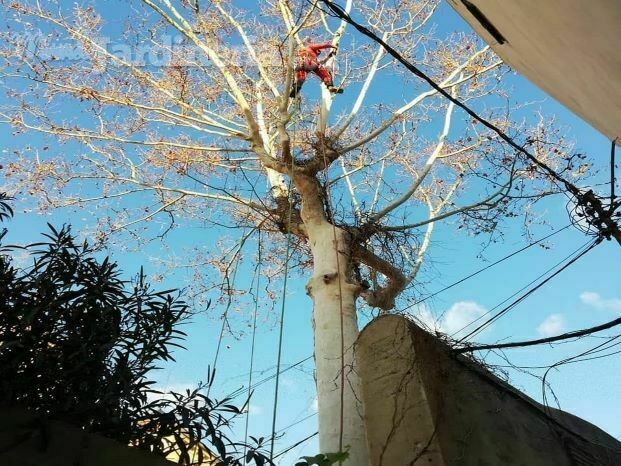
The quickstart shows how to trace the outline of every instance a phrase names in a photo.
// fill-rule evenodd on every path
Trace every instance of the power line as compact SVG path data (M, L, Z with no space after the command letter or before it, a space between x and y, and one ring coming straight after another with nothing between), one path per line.
M519 249L472 273L449 285L429 295L424 298L413 303L398 311L403 312L438 295L491 268L528 249L552 237L569 228L572 224L568 224L562 228L545 236L538 239ZM276 377L276 372L260 380L253 385L237 390L230 395L234 397L253 390L257 387L272 380ZM314 355L310 355L279 371L281 374L290 370L312 359ZM533 281L508 298L509 299L534 282ZM561 263L568 259L564 258ZM548 269L543 275L549 272ZM559 266L557 263L554 267ZM535 281L541 277L540 275ZM500 303L501 304L507 300Z
M571 223L562 228L543 237L536 240L521 248L482 268L435 292L413 303L398 311L399 312L403 312L436 296L448 290L485 271L534 246L554 236L570 227Z
M279 434L303 422L317 415L317 412L314 412L310 414L280 429L279 429L277 433Z
M259 386L272 380L277 376L276 371L275 373L260 380L253 385L249 387L239 389L233 392L228 396L235 397L239 396L244 393L250 392ZM300 360L279 371L280 375L304 363L313 358L313 355L310 355Z
M609 346L607 347L610 343L620 338L621 338L621 335L617 335L598 345L574 356L566 358L548 367L548 369L546 370L542 379L542 386L544 387L543 394L543 401L547 406L547 395L545 389L546 380L548 375L551 370L560 366L574 362L579 362L584 356L588 356L610 348L616 345ZM588 360L589 358L584 359Z
M614 200L608 208L604 207L602 200L591 190L584 192L545 163L529 152L525 146L519 144L496 125L484 118L443 88L430 77L389 45L385 41L363 25L353 20L349 14L339 5L330 0L321 0L335 16L348 23L365 36L382 46L385 51L399 62L412 73L424 81L438 93L495 133L511 147L523 155L533 163L542 169L550 177L564 186L566 190L576 198L576 209L586 220L590 227L594 227L600 236L610 239L614 237L621 246L621 231L614 218L616 209L621 203L615 206ZM612 143L612 158L614 161L614 148L616 144L616 138ZM614 199L614 189L611 189L611 197Z
M564 333L556 336L533 340L495 344L471 346L463 348L455 349L453 352L460 353L484 350L499 349L504 349L521 347L525 347L543 344L547 344L564 340L578 338L608 329L616 326L621 325L621 318L618 318L603 324L580 330Z
M291 446L275 455L272 459L275 459L287 453L302 444L309 440L317 435L318 435L318 431L314 433L297 442Z
M574 255L589 243L586 243L577 250L572 252L537 276L532 280L513 293L486 312L454 332L449 336L453 337L482 319L491 313L505 303L547 275Z
M596 240L590 241L564 259L558 264L549 269L541 275L535 281L548 273L569 257L575 256L554 273L526 292L518 298L506 306L483 323L458 341L460 343L469 338L479 333L493 322L504 315L529 296L573 264L596 246L602 241L602 238L597 238Z
M412 307L440 294L447 290L452 288L477 275L540 243L556 235L570 227L571 223L562 228L545 236L538 239L519 249L472 273L449 285L402 309L398 312L404 312ZM256 388L272 380L276 377L276 372L268 376L245 388L241 388L230 394L231 397L236 397L248 392L252 391ZM312 354L288 366L280 371L280 375L291 370L312 359ZM521 289L499 304L500 305L530 285L566 260L568 256ZM457 333L470 325L470 324L456 332ZM499 306L497 304L492 310Z
M601 239L585 244L548 270L510 297L504 300L501 304L540 278L545 275L572 256L579 252L579 254L572 259L559 270L506 307L465 337L464 339L475 334L490 323L498 318L527 297L535 291L579 259L601 241ZM516 251L483 269L489 268L550 237L568 228L569 225ZM293 364L285 369L263 379L246 390L252 390L257 386L274 378L279 374L291 369L311 359L312 355ZM299 442L275 455L273 455L272 459L278 458L302 443L317 435L317 431ZM282 432L316 415L316 413L313 413L279 430L278 433ZM273 430L272 446L277 433ZM481 271L471 274L468 278L477 274ZM463 282L466 278L459 281L459 283ZM240 394L245 390L237 392ZM447 289L455 285L450 285ZM440 293L439 291L433 295ZM492 310L499 306L497 305ZM424 299L432 297L430 296Z

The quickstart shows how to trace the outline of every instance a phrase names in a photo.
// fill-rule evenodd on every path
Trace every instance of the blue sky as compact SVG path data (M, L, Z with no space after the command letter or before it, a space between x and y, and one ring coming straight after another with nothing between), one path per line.
M480 341L529 339L593 325L615 318L621 311L621 290L616 269L621 253L619 245L604 243L526 300L479 337ZM444 330L450 331L493 307L587 241L582 233L570 228L552 238L547 249L535 247L435 297L416 309L419 313L446 314L440 324ZM550 374L549 379L563 408L600 426L616 437L621 437L618 421L621 409L609 401L616 398L619 387L619 355L567 366ZM524 245L525 241L518 226L508 229L502 242L492 244L481 253L483 239L465 236L448 223L439 225L430 253L432 264L425 272L426 292L432 293ZM176 389L191 386L206 378L207 369L213 360L220 327L218 315L224 308L218 304L209 315L197 315L187 327L187 351L178 351L176 362L165 367L156 377L162 388ZM286 434L278 443L276 452L316 431L315 404L312 359L282 375L277 425ZM545 115L554 115L576 142L576 150L590 154L596 169L606 170L610 143L599 133L519 76L512 75L507 78L511 89L511 102L536 102L525 111L541 110ZM294 272L287 291L283 367L312 355L311 305L304 291L305 279ZM213 394L222 396L247 384L250 344L248 327L242 338L224 336L217 372L218 385ZM167 244L153 242L141 250L109 251L129 277L143 264L154 273L157 268L154 257L180 251L205 238L205 232L197 227L173 234ZM29 202L19 198L16 204L17 215L10 225L9 241L32 241L45 229L45 221L57 225L67 222L79 227L92 221L89 213L52 212L46 216L22 212ZM262 297L254 381L274 374L277 345L276 310L280 310L280 302L272 309ZM575 344L514 350L509 353L514 363L535 366L550 364L594 345L599 340L589 339ZM257 388L251 403L250 432L256 436L269 436L274 393L273 380ZM558 197L544 201L538 209L557 230L568 223L564 198ZM444 2L436 16L439 35L470 29ZM0 154L3 164L10 160L11 148L28 143L44 143L41 138L13 138L7 128L0 127L0 143L6 150ZM117 32L126 19L116 2L95 1L110 22L109 33ZM536 379L514 370L511 382L541 402L541 383ZM281 464L289 464L292 457L317 452L317 445L314 439L291 451ZM191 276L188 271L167 278L162 285L182 287ZM250 265L240 271L240 282L250 287ZM243 314L238 321L248 323L251 308L232 312ZM550 229L540 229L535 236L544 236ZM351 97L347 93L339 98L347 102ZM381 94L374 94L371 99L382 99ZM239 431L243 433L243 422L239 422Z

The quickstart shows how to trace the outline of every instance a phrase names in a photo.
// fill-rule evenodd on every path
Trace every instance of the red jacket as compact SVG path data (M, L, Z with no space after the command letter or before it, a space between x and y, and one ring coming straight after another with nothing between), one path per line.
M298 51L298 57L303 60L307 60L318 61L318 57L321 52L321 50L330 48L335 49L337 48L330 43L324 43L320 44L310 44L306 46L301 47Z

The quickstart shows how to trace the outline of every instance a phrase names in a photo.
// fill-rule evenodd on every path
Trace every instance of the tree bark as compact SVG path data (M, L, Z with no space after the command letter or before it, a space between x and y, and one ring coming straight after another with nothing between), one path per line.
M320 452L325 453L337 452L341 449L349 451L349 459L342 464L350 466L365 466L369 464L369 459L363 409L360 399L360 382L354 366L354 344L358 335L358 328L355 302L360 289L358 284L349 282L348 275L350 260L350 253L347 233L325 221L307 228L313 256L314 268L313 275L307 286L308 293L313 299L314 352L315 356L318 405ZM343 429L342 446L340 445L341 423L341 402L343 415Z
M322 189L315 175L296 173L292 179L303 201L300 213L313 258L313 275L307 285L307 292L313 300L314 351L316 366L316 379L318 403L320 453L331 453L348 450L350 456L343 466L369 466L369 457L360 388L360 384L354 365L354 347L358 334L358 329L355 303L360 291L360 285L349 278L351 259L350 237L348 233L329 222L326 216ZM341 439L341 412L343 413L342 444Z

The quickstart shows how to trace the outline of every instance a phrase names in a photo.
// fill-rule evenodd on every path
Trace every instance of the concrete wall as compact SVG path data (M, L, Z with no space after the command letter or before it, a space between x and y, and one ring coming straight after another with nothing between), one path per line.
M33 415L20 409L8 408L0 408L0 465L5 466L172 466L176 464L135 448L131 448L115 441L98 435L88 434L77 428L57 422L50 422L45 425Z
M390 315L377 318L361 332L356 348L357 365L363 384L362 391L373 466L438 465L482 466L511 465L530 466L621 465L621 443L588 422L557 410L548 410L466 358L451 356L448 347L403 317Z

